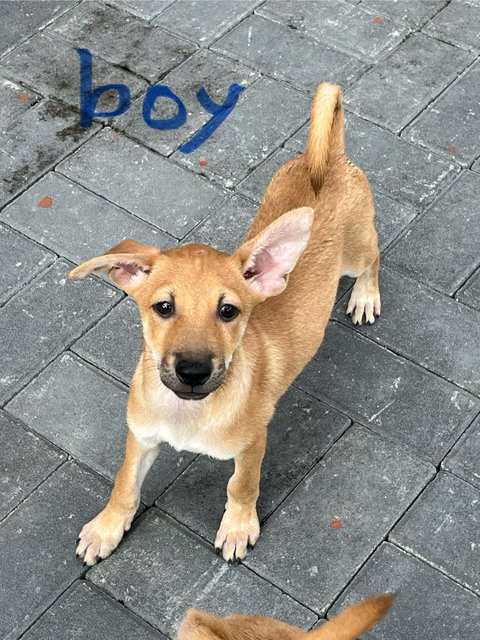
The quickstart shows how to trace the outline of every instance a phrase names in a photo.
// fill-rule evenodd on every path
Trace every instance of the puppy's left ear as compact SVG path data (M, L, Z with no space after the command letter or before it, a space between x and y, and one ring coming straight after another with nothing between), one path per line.
M243 276L254 289L265 298L278 295L286 288L288 274L294 269L299 257L306 247L309 240L315 212L309 207L302 207L287 212L269 225L254 238L246 242L235 252L234 256L240 259Z
M107 271L112 281L129 294L134 294L135 290L146 280L155 260L161 253L158 248L140 243L127 238L111 249L106 254L91 259L83 263L71 271L69 275L70 279L80 279L92 272Z

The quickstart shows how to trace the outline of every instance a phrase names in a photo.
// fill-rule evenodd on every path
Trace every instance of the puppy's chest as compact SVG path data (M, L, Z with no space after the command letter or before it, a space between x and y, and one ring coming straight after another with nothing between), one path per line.
M221 459L229 459L235 457L241 448L228 434L227 430L215 420L207 420L199 413L192 412L191 416L182 414L174 416L159 415L154 417L148 424L137 424L130 422L129 426L139 442L147 447L153 447L165 441L178 451L187 451L202 454Z

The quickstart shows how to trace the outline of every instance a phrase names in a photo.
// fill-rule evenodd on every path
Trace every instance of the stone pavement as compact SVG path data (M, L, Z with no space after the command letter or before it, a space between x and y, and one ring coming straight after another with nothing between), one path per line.
M0 403L0 636L11 639L148 639L172 637L187 607L267 614L307 628L369 594L394 590L400 594L390 615L365 637L378 640L475 640L480 630L480 147L480 4L478 0L220 1L155 0L45 1L0 3ZM366 171L374 191L383 258L381 274L383 314L374 326L354 328L344 314L349 281L343 282L324 345L279 404L264 465L259 511L264 526L260 542L242 565L231 568L213 553L212 541L222 513L231 464L164 448L144 485L142 511L114 556L89 571L73 555L78 531L105 504L124 449L126 393L140 345L140 324L134 303L104 279L94 277L78 284L65 279L72 265L101 253L127 235L165 248L194 239L231 251L240 241L276 168L304 149L310 97L318 83L326 79L343 84L345 93L348 155ZM130 112L84 129L79 126L79 61L75 48L88 48L94 57L94 84L128 84L133 99ZM142 100L148 86L165 83L185 104L189 119L180 129L165 131L148 128L142 118ZM195 97L201 85L220 104L234 82L245 87L234 110L205 143L189 155L177 150L211 118ZM174 118L177 108L164 100L155 117ZM113 109L112 94L102 96L104 110Z

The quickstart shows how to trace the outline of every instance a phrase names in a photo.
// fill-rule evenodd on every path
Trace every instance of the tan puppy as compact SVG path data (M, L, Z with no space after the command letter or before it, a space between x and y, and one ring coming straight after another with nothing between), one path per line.
M228 484L226 509L214 545L229 562L243 558L259 537L260 529L256 509L262 460L265 452L268 425L277 402L318 349L333 306L340 276L346 274L357 277L347 310L355 323L372 322L380 312L378 281L379 250L373 220L373 206L367 179L344 155L343 112L340 87L322 83L313 102L307 152L283 166L273 177L246 240L232 256L198 243L164 251L127 239L102 256L93 258L71 271L71 278L81 278L94 271L108 271L112 280L137 301L142 320L144 339L143 351L132 381L128 405L128 431L125 458L106 508L81 530L77 552L89 566L112 553L129 527L139 504L141 485L163 441L177 448L224 459L235 458L235 471Z
M318 628L308 632L280 621L268 617L239 615L232 615L220 618L200 610L190 609L187 614L178 631L177 640L352 640L358 637L369 629L388 612L395 598L393 594L372 597L348 609L322 625Z

